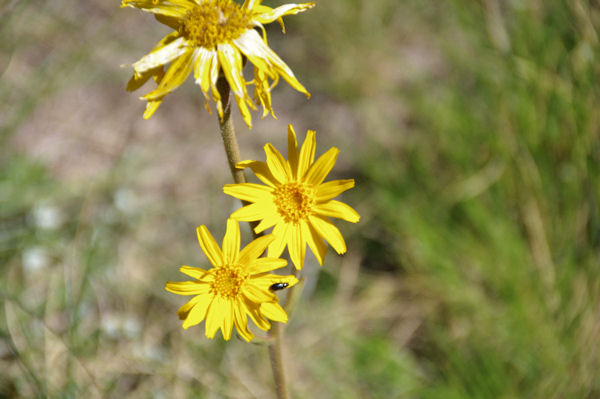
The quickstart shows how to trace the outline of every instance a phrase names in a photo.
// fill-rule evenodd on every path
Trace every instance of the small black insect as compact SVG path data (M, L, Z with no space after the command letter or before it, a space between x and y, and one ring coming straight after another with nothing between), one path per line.
M287 283L276 283L272 285L271 285L269 289L272 291L276 291L284 289L290 285Z

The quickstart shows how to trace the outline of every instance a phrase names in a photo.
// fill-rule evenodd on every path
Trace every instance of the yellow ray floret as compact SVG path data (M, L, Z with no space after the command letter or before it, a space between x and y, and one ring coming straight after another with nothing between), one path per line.
M346 244L339 230L331 221L331 217L338 218L355 223L361 218L354 209L344 203L331 199L354 186L354 179L323 182L334 165L338 152L337 148L332 148L315 161L315 149L316 145L315 132L309 130L303 145L299 152L295 132L290 124L288 130L288 157L287 161L270 143L265 146L266 162L254 161L244 161L237 164L240 169L249 167L265 185L249 183L239 184L229 184L224 186L224 193L251 203L231 214L231 218L242 221L261 221L254 229L258 233L274 226L272 234L275 238L269 245L269 256L279 257L287 246L292 262L299 270L304 264L306 245L310 247L322 266L326 250L324 240L328 242L338 254L346 253Z
M206 99L207 109L211 95L219 115L223 118L223 107L221 97L217 89L217 81L222 75L229 84L243 119L251 129L252 123L249 109L257 109L245 86L255 84L254 98L264 107L263 117L269 113L273 114L270 93L280 76L295 89L310 97L309 93L297 79L287 64L267 45L264 25L276 21L283 25L282 16L297 14L313 7L315 3L288 4L275 8L264 6L257 0L246 0L241 6L232 0L122 0L121 6L138 8L154 14L157 20L175 30L161 40L151 52L133 64L134 74L127 87L128 90L134 90L142 86L150 77L154 77L159 87L140 98L148 102L144 115L146 119L152 116L166 95L181 85L192 72ZM247 82L242 72L244 57L254 65L254 78ZM262 38L255 28L259 28L264 33ZM275 81L271 86L269 79Z
M217 330L221 329L224 339L229 340L234 326L241 337L249 342L254 336L248 328L247 316L259 327L266 331L271 327L268 319L279 322L287 322L287 314L279 304L277 297L269 288L275 283L287 283L288 288L299 282L293 275L282 276L269 273L270 271L284 267L288 261L274 257L259 258L274 238L271 234L258 238L240 250L240 232L238 222L229 218L221 249L205 226L198 227L197 232L200 246L213 267L207 270L188 266L181 266L180 271L196 280L180 282L166 282L166 290L179 295L191 295L195 296L178 310L179 317L183 322L184 330L205 320L205 335L209 338L213 338Z

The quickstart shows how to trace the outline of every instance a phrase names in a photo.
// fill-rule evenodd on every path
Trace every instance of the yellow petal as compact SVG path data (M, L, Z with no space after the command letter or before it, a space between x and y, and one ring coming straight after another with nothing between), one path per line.
M273 320L273 321L286 323L288 321L288 317L284 309L276 302L267 302L261 304L260 310L263 315L269 319Z
M268 143L264 146L264 150L266 154L266 159L269 169L276 180L280 183L285 183L293 179L292 173L286 161L278 150L272 145L272 144Z
M208 92L210 88L210 67L215 55L215 52L202 47L195 49L194 70L194 76L196 84L200 85L201 89L204 93Z
M141 73L169 63L190 50L186 45L187 43L185 37L179 37L163 47L160 48L151 52L132 65L136 73Z
M305 140L301 148L299 158L298 175L297 173L298 178L303 178L306 173L311 165L314 161L315 152L316 146L316 132L308 129Z
M226 233L223 239L222 248L223 255L225 263L235 264L238 256L240 244L240 231L238 222L235 220L230 218L227 221Z
M342 254L346 252L346 245L342 235L337 227L330 221L328 217L324 217L317 215L310 215L309 218L311 224L315 229L334 249L338 254Z
M203 278L205 276L206 272L204 269L190 266L181 266L179 270L181 272L191 277L199 280Z
M279 258L259 258L253 260L248 263L247 271L251 274L256 274L263 273L269 271L278 269L287 266L287 260Z
M274 294L267 289L261 289L257 286L251 283L246 284L244 289L243 294L249 301L255 304L259 304L261 303L270 301L274 299Z
M224 193L225 193L239 199L251 202L267 201L271 201L273 189L267 186L251 183L242 183L240 184L228 184L224 185L223 189Z
M269 245L268 252L268 257L273 257L277 258L281 255L284 249L287 242L287 237L290 224L286 223L282 223L275 225L272 234L276 239Z
M263 254L268 245L273 241L275 237L271 234L257 238L244 247L240 252L238 257L238 261L240 265L246 265L253 261Z
M243 78L242 67L242 58L240 53L236 47L229 44L219 44L217 52L221 67L234 95L237 104L244 120L250 129L251 127L251 116L246 104L246 99L250 100L246 90L245 78Z
M270 203L269 204L265 203L261 208L262 216L261 214L262 219L260 223L254 228L255 233L260 233L274 225L281 222L282 220L274 204Z
M222 325L221 328L224 340L228 341L231 337L232 330L233 328L235 315L234 314L233 302L228 300L223 308L224 310Z
M264 12L255 16L254 19L258 21L263 24L267 24L272 22L286 15L294 15L307 10L315 6L314 2L309 3L295 4L286 4L271 10L267 12ZM261 11L264 9L258 9Z
M160 98L156 100L148 101L143 116L144 119L149 119L155 112L158 108L162 102L162 97L160 97Z
M303 239L301 226L300 224L290 225L288 232L288 240L287 244L290 257L294 265L298 270L302 269L304 262L305 258L306 244L305 240Z
M191 72L193 64L192 61L194 51L188 47L185 52L178 58L173 61L167 70L158 87L154 90L142 97L143 99L150 100L156 100L163 97L170 92L174 90L182 84Z
M248 342L250 342L254 336L249 330L247 326L247 316L244 310L245 308L241 300L237 299L234 305L234 324L238 332L242 338Z
M213 301L213 297L209 295L201 295L196 298L199 298L198 302L194 305L187 315L182 326L185 329L198 324L204 320L207 314L207 310L211 305Z
M180 320L185 320L187 317L191 309L200 301L204 299L204 297L200 295L197 295L190 300L185 304L178 309L177 313Z
M288 162L293 175L294 179L298 179L298 169L299 157L297 140L295 132L292 125L288 123Z
M245 206L237 210L230 215L230 217L236 220L241 221L254 221L262 219L264 206L263 202L259 202L261 203L256 203Z
M272 285L278 283L288 283L288 288L293 286L298 283L298 279L292 275L282 275L267 273L261 273L250 277L250 283L257 286L261 290L269 290Z
M320 265L323 265L324 259L327 252L327 248L323 240L320 236L315 230L309 223L303 223L302 226L303 232L303 236L307 242L313 253L317 259Z
M224 299L219 296L215 296L207 311L205 329L205 336L210 339L212 339L218 329L222 326L223 318L225 317L226 309L226 304Z
M215 267L224 265L223 255L218 245L211 234L206 227L207 226L202 225L197 228L197 234L200 246L202 250L207 257L210 263Z
M254 303L250 301L244 297L243 302L244 308L246 312L250 317L253 322L260 328L265 331L270 329L270 324L262 315L259 311L260 305Z
M239 162L236 164L236 168L241 169L249 167L260 180L264 183L274 188L278 183L273 176L266 163L265 162L248 160L246 161Z
M210 288L208 284L196 281L186 281L182 282L166 282L165 289L170 292L180 295L200 295L207 294Z
M345 180L335 180L323 183L318 186L316 192L317 201L322 202L330 199L335 197L345 191L349 189L354 187L355 183L354 179L349 179Z
M194 2L183 0L169 0L157 2L150 0L123 0L120 7L132 7L142 9L143 11L169 16L182 18L189 11L194 7Z
M339 201L331 200L324 203L316 205L313 209L315 213L320 215L338 218L345 220L349 222L356 223L360 220L360 215L351 207L346 204Z
M310 184L317 185L321 184L334 165L339 151L337 148L333 147L319 158L318 158L316 162L312 164L308 171L306 173L304 180Z

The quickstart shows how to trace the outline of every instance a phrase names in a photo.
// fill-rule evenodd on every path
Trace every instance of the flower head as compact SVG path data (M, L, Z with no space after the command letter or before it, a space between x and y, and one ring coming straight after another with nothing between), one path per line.
M208 338L212 338L220 327L225 341L230 339L233 325L246 341L250 341L254 336L249 330L247 324L247 315L260 329L267 330L271 327L268 319L280 322L287 322L287 315L278 302L277 296L269 289L273 284L284 283L289 287L297 283L295 276L282 276L268 273L269 271L283 267L287 264L287 260L275 258L258 258L275 238L271 235L259 237L240 250L240 229L237 221L229 219L221 250L206 226L197 227L197 232L200 246L214 268L208 270L183 265L179 271L197 280L181 282L166 282L166 290L179 295L195 295L192 299L180 308L177 313L182 320L184 329L198 324L206 319L205 333Z
M361 218L356 211L346 204L331 199L354 186L354 179L323 182L335 163L338 152L337 148L333 147L315 161L315 132L310 130L299 152L295 133L291 125L288 125L288 161L270 144L265 145L266 162L254 161L244 161L235 165L240 169L249 167L265 185L249 183L239 184L229 184L224 186L225 193L251 203L233 213L230 217L242 221L261 221L254 230L258 233L274 226L272 234L277 238L269 245L268 256L279 257L286 246L296 268L301 269L304 263L306 244L310 247L321 266L326 252L325 239L339 255L346 252L345 242L338 228L330 221L331 216L355 223Z
M254 82L254 97L264 108L263 117L272 112L270 90L278 81L280 75L294 88L309 97L309 93L298 81L289 67L267 44L265 31L263 25L277 20L283 27L282 16L300 13L313 7L315 3L287 4L274 9L260 4L262 0L247 0L241 5L232 0L122 0L121 6L135 7L154 14L158 21L175 29L157 44L151 52L133 64L134 74L126 86L129 91L135 90L153 77L159 87L142 97L147 103L144 118L150 118L161 103L165 95L174 90L193 72L195 81L200 87L206 99L206 105L209 110L209 92L215 102L219 116L223 118L223 106L217 86L218 77L222 74L228 82L246 124L251 128L251 116L248 108L257 109L245 86ZM243 56L254 65L254 79L249 82L242 75ZM254 27L262 30L262 37Z

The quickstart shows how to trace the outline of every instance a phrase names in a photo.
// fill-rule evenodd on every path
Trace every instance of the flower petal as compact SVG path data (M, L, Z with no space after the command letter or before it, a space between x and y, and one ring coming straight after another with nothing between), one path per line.
M234 313L234 324L240 336L248 342L250 342L254 336L250 331L247 326L247 316L244 310L244 306L241 300L237 299L233 307Z
M360 220L360 216L353 208L346 204L339 201L331 200L321 204L317 204L313 209L314 212L319 215L333 217L342 219L349 222L356 223Z
M252 275L266 272L284 267L287 265L287 260L279 258L260 258L252 260L248 264L247 269L248 273Z
M293 178L296 179L298 178L298 164L299 160L298 145L296 135L292 125L288 123L288 162L293 175Z
M268 252L268 257L273 257L278 258L282 253L284 249L287 242L288 231L291 225L287 223L278 223L274 228L271 235L275 236L275 240L269 245Z
M132 65L136 73L140 74L147 71L169 63L190 50L184 37L180 37L167 44L151 52L143 57Z
M285 183L293 179L291 171L286 161L278 150L271 144L267 143L264 147L265 154L268 167L275 179L281 184Z
M242 71L242 57L239 51L235 46L226 43L224 44L219 44L217 52L221 68L230 86L241 114L248 127L251 128L252 126L250 113L247 107L246 102L249 98L246 88L246 83Z
M254 221L259 220L263 217L265 205L265 202L260 202L248 205L247 205L237 210L230 215L230 218L241 221Z
M131 7L138 8L144 11L174 17L184 17L186 13L192 9L195 5L192 1L180 0L165 0L158 2L150 0L123 0L120 7Z
M306 173L304 180L310 184L317 185L321 184L334 165L339 151L337 148L333 147L318 158L316 162L312 164L308 171Z
M230 218L227 221L226 233L223 239L222 248L223 256L226 263L233 264L236 262L238 256L240 244L240 230L238 222L235 220Z
M205 300L207 296L197 295L190 300L185 304L178 309L177 313L180 320L184 320L187 318L190 311L195 305L199 303L199 301L204 300Z
M298 270L302 269L304 262L305 258L306 246L306 242L303 238L302 233L301 224L295 224L291 225L288 231L288 239L287 244L290 257L294 265Z
M185 52L171 63L160 83L157 88L141 98L148 100L156 100L161 98L178 87L183 83L190 73L193 65L192 60L194 53L193 49L187 48Z
M259 14L254 17L254 19L263 24L267 24L272 22L286 15L294 15L307 10L315 6L314 2L309 3L294 4L292 3L283 5L274 9L266 10L266 6L254 7L260 11L266 11Z
M355 186L355 183L354 179L348 179L346 180L335 180L323 183L318 186L316 192L316 198L318 202L325 201L335 197L345 191Z
M238 184L227 184L223 186L223 191L227 194L239 199L251 202L267 201L271 201L273 189L270 187L253 183L242 183Z
M324 217L317 215L310 215L309 218L311 224L315 229L334 249L338 254L342 254L346 252L346 245L342 235L337 227L330 221L328 217Z
M273 176L266 163L261 161L256 161L248 160L246 161L239 162L236 164L236 168L241 169L248 167L252 170L257 177L264 183L274 188L278 183L276 179Z
M315 152L316 146L316 132L312 130L308 130L303 144L300 151L299 160L298 170L297 175L299 179L302 179L314 161Z
M194 78L196 84L200 85L201 89L204 93L208 92L210 88L210 70L211 64L216 54L214 50L209 50L205 48L201 47L196 49L196 52L194 62Z
M224 259L221 250L211 234L206 227L207 226L202 225L197 228L197 234L200 246L202 250L207 257L211 264L216 267L224 265Z
M210 286L208 284L196 281L185 281L181 282L166 282L165 289L170 292L180 295L203 295L208 294Z
M217 330L221 327L227 310L226 307L226 300L219 296L215 296L207 312L206 318L205 331L205 336L210 339L213 338Z
M253 322L261 329L266 331L270 328L270 324L262 315L259 311L260 307L260 304L256 304L250 301L243 295L243 302L244 308L246 312L250 317Z
M200 280L204 277L206 273L205 269L189 266L180 266L179 271L189 276L198 280Z
M234 303L231 301L226 301L225 306L223 306L224 313L223 314L223 319L221 329L223 336L224 340L228 341L231 337L231 335L234 323L235 316L234 311Z
M285 323L288 321L288 317L284 309L276 302L266 302L261 304L260 311L267 318L277 322L281 322Z
M201 295L203 296L198 296L199 300L192 308L187 315L182 326L185 329L198 324L204 320L207 314L207 311L211 306L214 297L209 295ZM178 311L178 314L182 315ZM180 307L180 312L182 309Z
M313 253L317 259L320 265L323 265L324 259L327 252L327 247L322 238L313 227L311 227L310 223L303 223L302 226L303 232L303 236L307 242Z
M260 223L254 228L254 232L258 234L269 228L274 225L281 222L282 220L274 204L270 203L269 205L265 203L262 209L262 219Z
M288 283L288 288L293 286L298 283L298 279L292 275L281 275L269 273L265 273L254 275L250 277L250 282L256 286L261 290L265 291L270 289L273 284L280 283Z
M275 237L271 234L260 237L257 238L244 247L240 252L238 258L238 263L241 265L247 265L249 264L263 254L268 245L273 241Z

